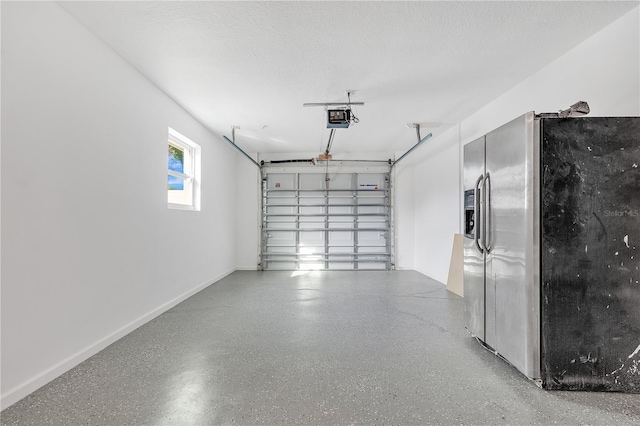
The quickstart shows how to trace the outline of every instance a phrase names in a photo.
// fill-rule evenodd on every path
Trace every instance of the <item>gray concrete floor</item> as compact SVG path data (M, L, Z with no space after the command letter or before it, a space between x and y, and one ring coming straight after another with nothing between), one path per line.
M435 281L413 271L388 272L236 272L194 296L130 334L26 398L1 413L1 424L182 425L228 424L482 424L640 425L640 395L626 394L542 391L502 360L487 351L466 333L462 323L463 301Z

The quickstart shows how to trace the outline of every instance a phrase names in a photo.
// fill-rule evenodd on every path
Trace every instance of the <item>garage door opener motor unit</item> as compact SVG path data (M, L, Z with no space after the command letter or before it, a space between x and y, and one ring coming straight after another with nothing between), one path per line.
M327 109L327 128L348 128L351 120L351 109Z

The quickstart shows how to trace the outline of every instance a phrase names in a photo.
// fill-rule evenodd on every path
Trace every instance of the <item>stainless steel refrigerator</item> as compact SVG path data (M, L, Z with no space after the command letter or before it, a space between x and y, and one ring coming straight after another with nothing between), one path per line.
M464 278L465 324L469 332L527 376L546 388L640 392L640 249L640 148L640 117L557 118L529 112L464 146Z

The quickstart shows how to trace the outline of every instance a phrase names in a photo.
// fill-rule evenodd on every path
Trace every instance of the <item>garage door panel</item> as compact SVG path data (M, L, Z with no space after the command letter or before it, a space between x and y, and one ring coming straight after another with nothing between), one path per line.
M329 182L331 189L353 189L353 174L343 173L338 174L331 174Z
M358 265L360 269L375 270L386 270L385 265L381 263L377 262L362 262Z
M386 246L376 246L371 245L367 246L360 246L358 249L358 253L361 254L386 254Z
M285 173L272 173L269 177L267 184L267 189L280 189L284 190L289 189L293 189L297 188L296 181L297 176L295 174Z
M349 258L355 252L355 248L352 244L351 246L334 246L329 248L329 252L330 254L339 255L349 255Z
M336 270L355 269L390 269L389 218L388 175L383 173L368 173L364 174L348 173L330 174L330 180L326 182L324 173L263 173L263 206L262 269Z
M354 242L354 234L355 233L351 232L329 231L329 246L337 246L346 245L353 246Z
M302 247L324 247L324 231L316 231L314 232L300 232L300 238L299 245L302 249Z
M325 182L325 175L321 173L305 173L303 174L299 174L299 180L300 184L299 188L304 190L308 190L323 189Z
M296 262L279 262L271 261L273 262L269 262L269 269L272 270L296 270L297 268Z
M355 270L356 268L355 263L351 262L328 262L328 266L327 270Z

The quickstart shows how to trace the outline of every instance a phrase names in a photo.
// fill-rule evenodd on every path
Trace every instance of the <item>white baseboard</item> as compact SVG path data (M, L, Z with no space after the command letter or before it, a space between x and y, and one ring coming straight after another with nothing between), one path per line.
M241 267L236 267L235 270L240 271L254 271L258 270L258 267L256 266L239 266Z
M200 291L230 274L236 270L232 269L217 277L202 283L194 288L150 311L128 324L76 353L34 377L6 392L0 398L0 410L7 408L71 369L131 332Z

